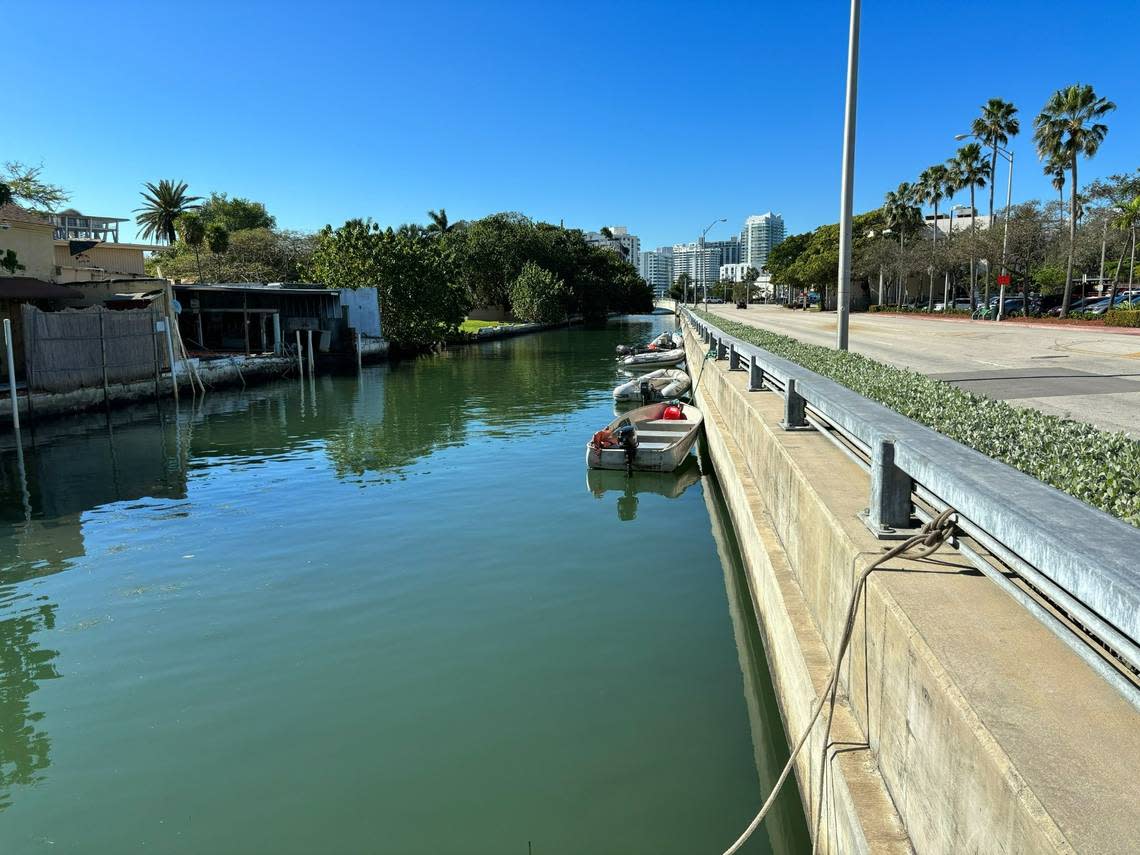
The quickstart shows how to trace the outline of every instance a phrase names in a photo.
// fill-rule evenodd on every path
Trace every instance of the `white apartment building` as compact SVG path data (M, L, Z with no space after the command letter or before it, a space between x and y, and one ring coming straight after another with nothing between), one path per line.
M674 261L673 270L674 280L683 273L687 273L694 284L701 285L711 285L719 281L720 266L727 264L735 264L741 262L741 247L739 237L734 235L730 240L695 242L673 245L672 249Z
M748 216L745 221L740 237L741 251L740 261L750 264L760 271L766 266L769 251L785 239L785 226L781 215L770 211L764 214Z
M639 265L640 252L640 239L635 235L630 234L626 226L615 225L607 227L613 237L608 237L601 232L587 231L584 236L587 244L608 248L616 252L635 267Z
M736 264L722 265L720 269L720 281L739 282L743 281L749 270L757 269L752 264L745 262ZM759 272L752 289L752 297L770 298L772 294L771 276L767 273Z
M672 248L666 254L659 251L646 251L640 253L638 266L640 275L653 289L655 297L664 297L673 281L673 261Z

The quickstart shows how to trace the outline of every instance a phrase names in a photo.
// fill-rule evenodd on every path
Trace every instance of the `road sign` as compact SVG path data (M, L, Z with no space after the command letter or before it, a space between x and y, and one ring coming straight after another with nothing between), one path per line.
M1011 283L1011 279L1010 275L1006 274L1002 274L997 277L997 281L998 285L1008 285Z

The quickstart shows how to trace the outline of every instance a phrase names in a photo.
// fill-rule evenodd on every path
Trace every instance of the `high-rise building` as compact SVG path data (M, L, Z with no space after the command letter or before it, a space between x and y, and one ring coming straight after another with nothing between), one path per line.
M765 267L769 252L785 238L785 226L781 215L770 211L764 214L749 216L745 221L740 238L741 256L738 260L761 270Z
M739 237L735 236L727 240L695 242L674 245L672 249L674 258L673 273L674 279L686 272L695 286L710 286L719 281L719 273L721 265L739 263L741 259L741 247Z
M654 296L659 298L665 296L673 281L673 257L671 246L668 253L664 253L659 250L641 252L639 258L639 272L642 278L650 285L654 292Z
M594 246L599 246L613 250L624 259L636 267L639 265L640 249L640 241L638 237L629 233L627 226L607 226L611 236L607 236L601 232L586 232L584 236L587 243Z

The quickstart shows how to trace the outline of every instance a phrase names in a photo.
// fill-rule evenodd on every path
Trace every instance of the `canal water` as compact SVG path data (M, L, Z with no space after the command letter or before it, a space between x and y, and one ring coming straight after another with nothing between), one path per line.
M25 430L22 457L9 437L0 459L0 852L341 853L720 853L748 823L788 754L734 538L715 483L695 459L677 476L586 473L583 442L613 416L614 345L671 327L672 319L654 317L470 346L349 376L296 380L210 394L198 408L149 405ZM745 852L794 853L808 845L794 780Z

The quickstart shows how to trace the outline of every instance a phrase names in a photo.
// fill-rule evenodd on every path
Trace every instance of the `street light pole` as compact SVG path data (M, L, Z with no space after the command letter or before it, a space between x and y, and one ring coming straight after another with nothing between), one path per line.
M705 227L697 241L695 259L694 274L699 266L700 272L700 280L703 284L705 278L704 273L703 247L705 238L708 232L718 223L726 222L728 218L718 218ZM708 311L707 286L705 286L704 294L705 310ZM696 307L697 299L697 293L695 290L694 295L694 308Z
M998 308L996 320L1002 321L1004 310L1005 282L1007 275L1006 261L1008 240L1008 231L1011 202L1013 165L1014 167L1013 153L996 145L996 150L1004 155L1009 164L1009 171L1007 185L1007 195L1001 261L1001 271L1002 281L1000 287ZM1026 285L1024 311L1028 318L1028 288Z
M860 0L851 0L843 154L839 248L839 261L837 307L837 350L847 350L849 334L849 309L852 261L852 234L854 155L856 123L858 62L860 15Z

